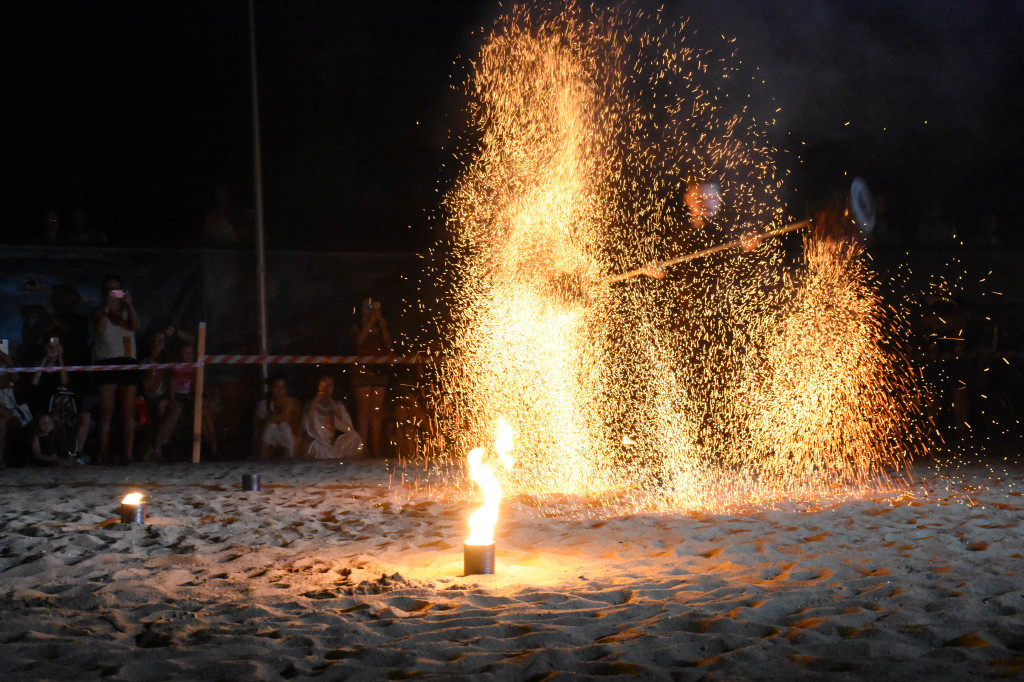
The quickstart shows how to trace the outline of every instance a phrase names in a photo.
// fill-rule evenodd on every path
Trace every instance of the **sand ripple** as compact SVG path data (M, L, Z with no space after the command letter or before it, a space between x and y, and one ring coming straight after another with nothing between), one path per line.
M1022 472L963 477L957 487L928 474L902 496L853 500L813 512L763 510L742 515L654 514L589 520L537 515L537 509L507 507L499 531L496 576L462 576L461 545L469 504L432 500L409 485L394 485L383 464L259 464L264 490L242 494L239 483L252 464L226 464L5 471L0 479L0 677L7 679L351 679L426 678L556 680L578 675L673 680L818 678L831 673L842 679L956 679L1014 677L1024 672L1024 601L1022 511L1016 504ZM149 503L146 525L118 524L117 503L127 490L143 491Z

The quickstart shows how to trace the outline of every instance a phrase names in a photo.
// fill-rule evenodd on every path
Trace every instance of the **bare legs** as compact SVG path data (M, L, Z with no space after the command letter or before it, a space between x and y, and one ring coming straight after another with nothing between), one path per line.
M167 443L176 426L182 410L181 403L171 401L165 398L159 401L157 409L159 423L154 438L154 456L158 458L162 455L162 449Z
M89 429L92 421L90 413L85 411L77 413L75 427L75 443L73 444L75 449L75 454L80 454L85 445Z
M13 422L14 418L13 412L6 408L0 406L0 469L5 467L4 455L7 437L8 425L9 423Z
M100 405L100 420L99 427L100 449L100 463L105 464L109 463L110 434L116 405L120 399L123 419L123 436L124 442L123 461L131 461L134 443L136 387L113 384L104 384L99 387Z
M384 420L384 401L386 393L385 387L376 386L353 388L356 401L356 429L364 441L367 457L379 456L381 452L381 444Z
M162 450L167 444L174 432L182 415L187 414L191 417L192 402L183 399L171 400L165 398L160 401L157 407L158 421L157 429L153 438L153 448L154 457L161 457L163 454ZM201 430L205 443L209 445L212 455L216 456L218 452L214 422L210 413L204 408L202 416Z

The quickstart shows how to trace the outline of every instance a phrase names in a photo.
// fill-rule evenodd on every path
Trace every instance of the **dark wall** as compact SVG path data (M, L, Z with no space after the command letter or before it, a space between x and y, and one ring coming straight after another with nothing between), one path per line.
M256 353L259 349L256 261L252 252L231 250L160 250L42 247L4 247L0 254L0 338L8 339L17 361L31 364L37 357L41 340L68 326L70 335L90 334L90 314L99 304L99 285L104 274L117 274L131 292L145 332L170 324L193 331L201 321L207 322L207 353ZM416 331L421 321L403 313L406 301L414 301L419 260L415 254L400 253L268 252L266 286L269 351L276 354L344 354L350 351L349 329L355 320L354 311L364 293L380 298L396 338ZM79 357L66 360L88 362L87 349L78 349Z

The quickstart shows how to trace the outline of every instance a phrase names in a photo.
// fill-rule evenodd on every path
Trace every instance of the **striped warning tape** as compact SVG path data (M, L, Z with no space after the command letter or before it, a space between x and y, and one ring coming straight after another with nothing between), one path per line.
M234 365L259 364L413 364L433 362L433 357L418 354L410 356L347 356L307 355L208 355L193 363L148 363L24 367L0 367L0 374L32 373L39 372L49 373L62 371L71 372L164 369L193 367L197 368L201 365L220 364Z

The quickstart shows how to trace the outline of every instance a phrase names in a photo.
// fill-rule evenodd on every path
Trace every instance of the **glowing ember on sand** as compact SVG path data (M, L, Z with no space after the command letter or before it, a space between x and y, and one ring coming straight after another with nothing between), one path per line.
M615 273L785 224L774 160L763 132L769 122L754 120L736 89L737 71L728 60L685 43L685 25L665 23L662 16L572 6L567 8L513 9L487 37L468 83L473 128L464 148L465 172L447 198L453 253L439 275L448 274L450 320L442 330L452 358L441 376L451 397L446 453L463 452L486 439L489 415L504 414L517 434L517 466L499 475L507 496L539 496L574 506L580 498L647 508L708 508L833 494L848 486L864 486L907 461L909 373L884 345L882 308L856 246L809 237L804 264L785 264L779 240L769 240L752 252L726 252L678 266L665 280L637 279L607 287L598 283ZM714 210L692 210L694 189L714 186Z

